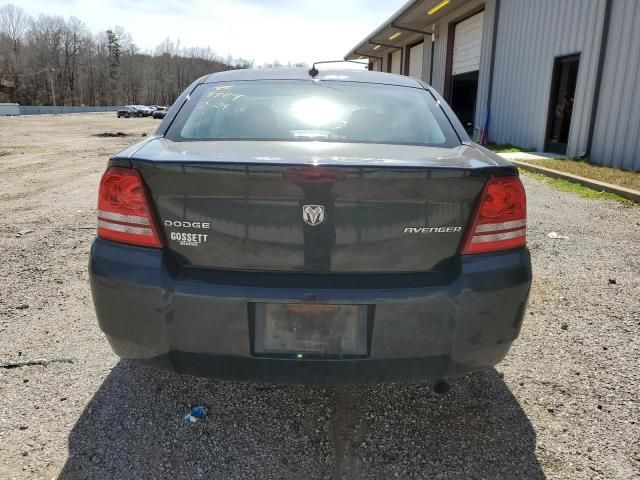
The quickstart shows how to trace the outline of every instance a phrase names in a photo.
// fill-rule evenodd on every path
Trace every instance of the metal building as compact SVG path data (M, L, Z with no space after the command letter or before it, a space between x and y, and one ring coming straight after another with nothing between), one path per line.
M588 157L592 163L640 171L640 0L411 0L348 53L346 59L370 59L370 69L414 76L432 85L448 100L474 139L513 144L521 147L564 154L573 157Z

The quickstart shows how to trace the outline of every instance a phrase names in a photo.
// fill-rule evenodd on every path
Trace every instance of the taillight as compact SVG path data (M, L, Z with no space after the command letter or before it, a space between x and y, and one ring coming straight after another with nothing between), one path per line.
M516 176L509 177L492 177L485 184L480 200L473 217L473 221L467 233L462 250L463 254L483 253L520 247L526 245L526 195L521 180Z
M134 245L158 248L162 246L155 220L150 207L150 203L141 176L136 170L118 167L111 167L103 174L99 188L98 201L98 237L105 239Z

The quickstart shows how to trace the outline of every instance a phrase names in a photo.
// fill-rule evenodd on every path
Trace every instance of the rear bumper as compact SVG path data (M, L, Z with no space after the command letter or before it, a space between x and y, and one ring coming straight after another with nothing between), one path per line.
M98 239L92 245L90 264L90 282L98 320L115 353L122 358L193 375L260 382L330 384L429 380L443 378L493 366L500 362L519 333L525 310L531 281L529 250L521 249L497 254L463 257L448 279L413 276L405 282L399 276L308 277L297 274L263 274L181 269L167 252L122 245ZM372 304L369 324L369 351L366 359L328 359L266 358L253 356L253 304L263 302L301 302Z

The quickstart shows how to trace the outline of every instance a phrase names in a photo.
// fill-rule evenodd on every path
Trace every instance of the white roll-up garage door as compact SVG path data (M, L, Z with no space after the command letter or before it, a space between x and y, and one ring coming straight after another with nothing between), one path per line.
M424 43L419 44L414 46L409 49L409 76L420 79L422 79Z
M401 50L397 50L392 53L391 60L391 73L398 74L402 73L401 72Z
M452 75L455 75L479 70L483 29L484 11L456 24L453 55Z

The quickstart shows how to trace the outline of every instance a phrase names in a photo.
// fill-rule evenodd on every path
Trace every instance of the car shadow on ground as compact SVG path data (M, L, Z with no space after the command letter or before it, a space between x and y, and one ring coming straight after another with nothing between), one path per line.
M495 369L453 379L450 392L440 396L433 393L429 386L416 384L337 387L276 386L217 381L176 375L149 369L121 361L111 372L74 426L69 437L69 456L58 479L145 478L261 478L265 479L358 478L545 478L535 456L536 434L523 411ZM195 404L206 406L208 417L197 423L183 423L182 416Z

